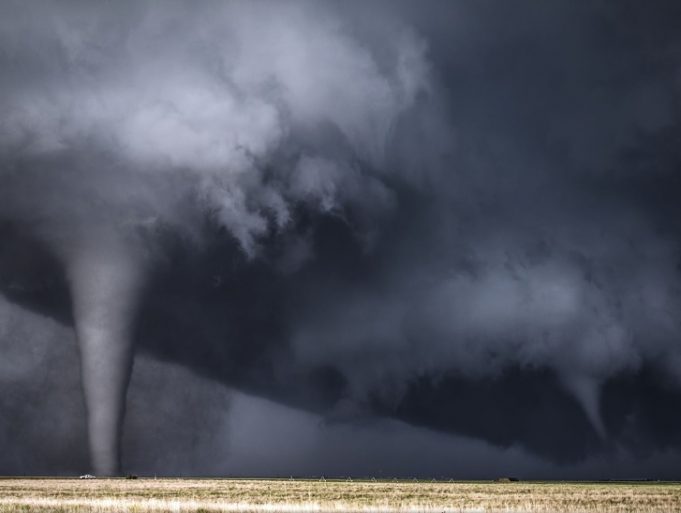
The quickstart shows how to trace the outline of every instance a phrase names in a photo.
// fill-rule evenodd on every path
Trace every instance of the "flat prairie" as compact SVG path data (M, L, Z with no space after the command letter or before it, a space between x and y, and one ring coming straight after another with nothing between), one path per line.
M65 513L70 512L133 512L137 513L160 512L448 512L459 512L634 513L681 512L681 483L661 482L454 482L397 481L236 479L112 479L4 478L0 480L0 513L35 512Z

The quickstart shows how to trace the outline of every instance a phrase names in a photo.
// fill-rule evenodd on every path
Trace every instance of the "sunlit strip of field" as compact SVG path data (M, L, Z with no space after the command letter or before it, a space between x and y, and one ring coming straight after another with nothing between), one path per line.
M74 479L28 479L8 478L0 480L0 513L37 512L198 512L449 512L473 511L498 512L504 511L560 513L564 512L633 513L681 512L681 483L599 483L525 482L503 483L481 482L424 482L279 480L203 479L141 479L135 480L113 479L80 480Z

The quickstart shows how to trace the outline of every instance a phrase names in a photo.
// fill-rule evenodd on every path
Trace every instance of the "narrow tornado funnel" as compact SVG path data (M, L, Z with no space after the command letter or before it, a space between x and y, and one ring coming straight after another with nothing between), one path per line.
M589 376L577 374L563 377L563 382L568 391L570 391L578 401L591 425L602 440L607 439L607 432L600 410L600 384L598 380Z
M83 386L87 415L90 454L93 471L98 475L121 475L120 443L126 396L133 360L132 326L135 314L140 278L140 265L131 252L117 244L99 244L80 251L71 258L68 265L76 332L80 351Z

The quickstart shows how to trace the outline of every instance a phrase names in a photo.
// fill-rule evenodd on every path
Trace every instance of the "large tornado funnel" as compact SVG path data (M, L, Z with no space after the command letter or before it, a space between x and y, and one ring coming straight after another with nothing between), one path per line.
M139 265L133 255L116 245L101 245L96 248L88 248L73 255L69 262L69 274L76 332L80 351L83 386L87 415L90 455L93 471L98 475L119 475L121 471L120 440L125 407L126 394L131 372L133 355L132 329L135 313L140 280Z

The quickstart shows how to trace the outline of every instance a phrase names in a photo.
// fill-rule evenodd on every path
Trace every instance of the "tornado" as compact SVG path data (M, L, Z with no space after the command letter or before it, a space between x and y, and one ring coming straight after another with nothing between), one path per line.
M576 373L569 376L563 376L562 381L567 390L572 393L582 408L588 420L600 438L604 441L607 437L607 430L600 411L600 390L601 386L598 380L594 377Z
M128 248L121 244L101 241L94 245L82 248L73 254L68 263L69 280L73 306L74 322L80 354L83 392L87 414L87 429L92 470L96 475L113 476L122 474L120 443L125 409L126 395L133 362L133 326L140 288L140 262Z

